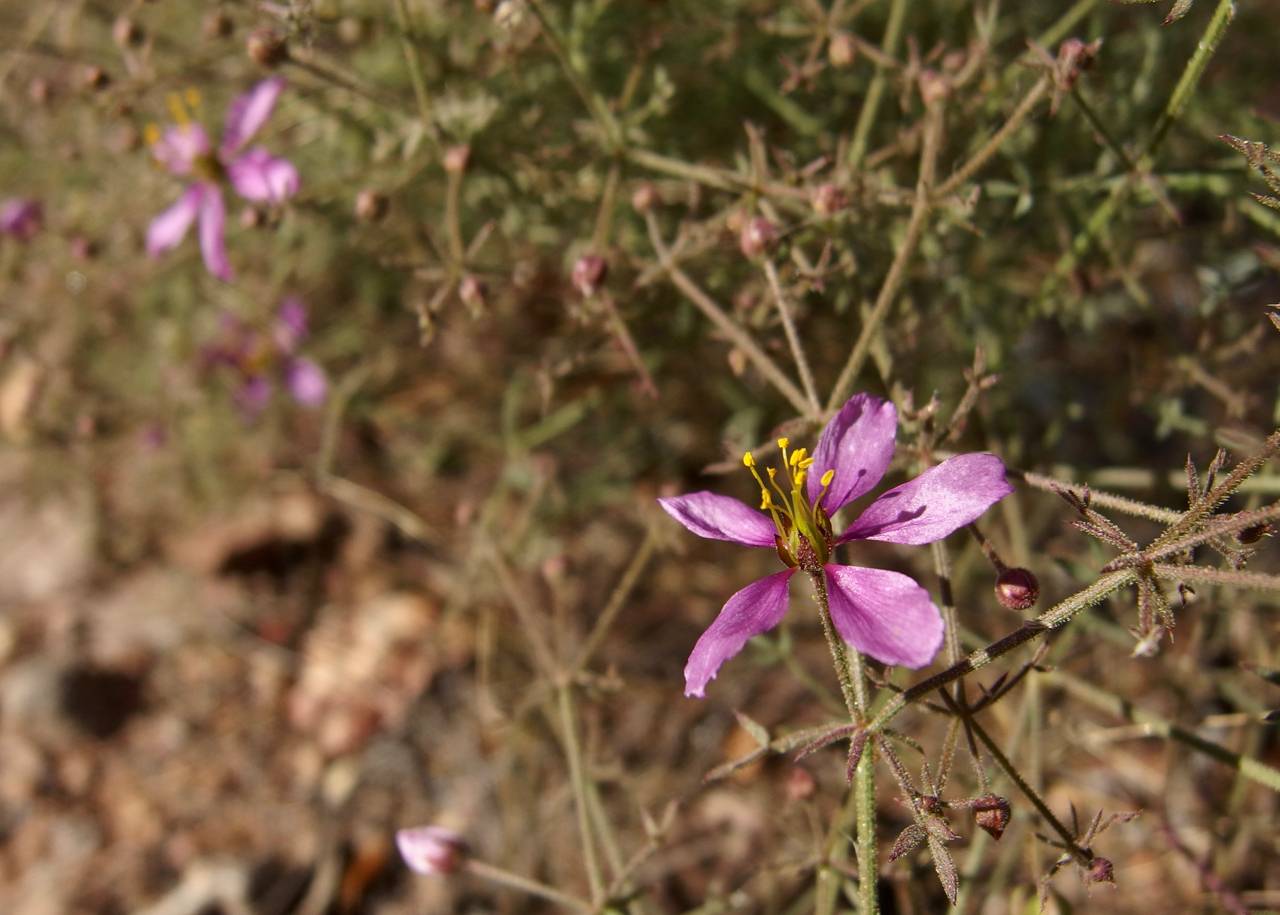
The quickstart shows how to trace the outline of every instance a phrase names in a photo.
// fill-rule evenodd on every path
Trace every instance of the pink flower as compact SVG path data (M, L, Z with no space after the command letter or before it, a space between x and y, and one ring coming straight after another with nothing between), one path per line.
M39 232L43 224L43 211L41 203L37 200L29 198L10 198L0 202L0 234L9 235L21 241L28 241Z
M942 643L944 622L926 590L905 574L830 563L834 546L859 539L916 545L934 542L975 519L1011 491L1001 460L988 452L956 455L880 496L837 537L829 520L840 508L871 491L888 469L895 448L896 414L893 404L864 393L853 396L824 429L812 457L803 448L788 454L787 439L779 439L785 466L785 481L768 468L766 483L749 451L743 459L762 489L760 512L732 498L705 491L659 500L665 511L698 536L776 550L788 568L755 581L732 596L697 642L685 667L686 695L700 697L725 661L739 652L750 638L776 627L788 608L788 582L797 570L824 574L834 623L841 637L857 650L884 663L919 668L930 664Z
M324 370L311 359L298 355L297 350L308 335L308 319L306 306L298 297L290 296L284 300L269 333L262 332L246 325L232 315L223 316L221 339L203 349L202 360L207 367L223 366L236 372L240 379L234 395L235 402L247 419L256 418L271 402L275 388L271 378L275 375L297 404L308 408L321 406L327 397L328 381Z
M232 277L224 240L226 214L222 185L227 181L241 197L252 202L280 203L297 193L299 182L297 169L286 159L274 157L261 147L244 148L267 121L285 84L282 78L274 77L260 82L233 101L228 110L221 143L215 149L203 125L190 121L179 104L174 104L181 121L154 138L151 151L158 162L173 175L195 178L175 203L152 220L147 233L147 251L154 257L179 245L194 223L198 223L198 235L204 262L210 274L225 281Z
M446 875L454 873L464 861L468 850L464 838L452 830L438 826L423 826L398 830L396 834L396 844L405 863L413 870L424 875Z

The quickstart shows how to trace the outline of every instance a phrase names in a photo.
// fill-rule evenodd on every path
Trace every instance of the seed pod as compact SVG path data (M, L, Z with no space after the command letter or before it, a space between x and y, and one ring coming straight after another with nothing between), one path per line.
M1007 568L1000 573L995 584L995 595L1000 604L1009 609L1021 611L1030 608L1037 602L1039 595L1039 584L1035 575L1025 568Z

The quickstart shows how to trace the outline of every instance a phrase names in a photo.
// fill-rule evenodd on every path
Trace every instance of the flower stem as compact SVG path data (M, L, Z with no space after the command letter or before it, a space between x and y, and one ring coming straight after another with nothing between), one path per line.
M869 744L864 748L855 773L854 790L856 809L856 843L858 867L860 912L864 915L875 915L879 912L877 891L878 853L876 830L876 793L874 775L874 746ZM837 633L831 616L825 574L821 569L809 573L823 628L850 717L854 725L866 722L869 703L863 659L857 651L851 652ZM817 906L819 912L830 911L834 905L836 883L832 881L820 893Z
M570 684L564 683L557 688L559 710L565 751L570 769L570 774L583 850L585 868L588 876L593 903L597 905L603 900L604 882L591 829L587 777L584 769L581 750L578 740Z
M576 912L592 912L592 906L583 901L547 885L483 862L471 860L465 866L465 871L476 877L512 889L542 898Z

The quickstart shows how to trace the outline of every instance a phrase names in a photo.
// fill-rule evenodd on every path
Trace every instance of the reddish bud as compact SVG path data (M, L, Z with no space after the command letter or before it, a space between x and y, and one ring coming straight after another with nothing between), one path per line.
M381 221L386 215L389 208L389 202L386 196L376 191L369 189L359 191L356 197L354 209L356 217L362 222L373 223Z
M745 256L751 259L757 258L769 252L776 244L778 236L777 230L773 223L762 217L754 217L747 222L740 232L739 239L740 249Z
M993 794L989 794L976 799L972 806L974 814L975 823L995 839L999 840L1009 823L1011 818L1010 804L1007 799Z
M458 291L459 298L472 315L478 315L483 312L486 305L487 288L484 282L472 274L466 274L460 281Z
M468 849L463 837L454 831L438 826L426 826L398 830L395 837L398 849L406 864L416 872L425 875L448 875L457 871L467 857Z
M246 41L246 50L249 57L261 66L270 69L277 67L288 59L289 53L285 38L270 28L259 28L250 33Z
M1077 38L1071 38L1064 41L1059 47L1057 62L1057 78L1062 88L1068 90L1073 87L1083 72L1091 67L1098 54L1102 43L1100 39L1086 43Z
M828 59L831 65L838 69L848 68L854 63L857 53L857 45L852 35L846 31L839 31L831 36L828 46Z
M842 210L847 206L847 198L843 190L833 183L824 183L815 189L812 195L811 202L814 212L823 217L829 217Z
M448 148L444 153L442 163L445 171L452 174L459 174L465 171L468 165L471 151L468 144L459 144Z
M661 203L661 199L656 187L650 182L642 182L633 192L631 199L631 205L637 212L643 215Z
M589 298L595 295L601 288L608 274L608 263L601 257L589 254L579 257L572 270L572 284L584 298Z
M114 41L121 47L135 46L141 44L144 38L143 30L132 20L125 16L119 16L113 24L112 33Z
M84 86L94 90L102 90L111 84L111 78L107 72L100 67L91 65L84 68L81 72L81 79Z
M1084 873L1085 884L1114 883L1114 866L1110 860L1104 857L1097 856L1092 859Z
M921 97L926 107L933 107L943 101L950 92L949 80L939 72L931 69L924 69L918 77L918 85Z
M227 37L231 34L233 27L232 21L222 10L215 10L207 13L202 22L202 34L209 39L218 39Z
M1037 602L1039 595L1039 584L1035 575L1025 568L1007 568L999 574L995 586L995 595L1001 605L1012 610L1025 610L1031 607Z

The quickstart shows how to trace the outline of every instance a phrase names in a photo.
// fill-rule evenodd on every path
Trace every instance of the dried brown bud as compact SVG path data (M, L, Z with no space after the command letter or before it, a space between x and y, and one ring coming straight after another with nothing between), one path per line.
M357 193L354 209L356 217L362 222L373 223L381 221L387 214L389 207L388 198L383 194L371 189L364 189Z
M81 72L81 81L85 87L95 90L102 90L111 84L111 78L107 72L100 67L91 65L84 68Z
M933 107L943 101L950 92L950 85L948 79L936 70L924 69L918 77L918 85L920 93L926 107Z
M445 150L442 161L443 167L446 172L453 174L459 174L465 171L469 163L471 150L468 144L458 144Z
M778 236L777 230L773 223L762 217L754 217L748 221L742 229L739 236L739 243L740 249L745 256L751 259L755 259L769 252L776 245Z
M833 183L824 183L815 189L812 195L811 203L814 210L819 216L828 217L844 209L848 204L847 198L843 190Z
M643 215L661 203L660 196L656 187L653 183L646 181L637 186L631 196L631 205L637 212Z
M1104 857L1095 856L1084 871L1084 879L1087 884L1109 883L1114 884L1114 866L1110 860Z
M848 31L839 31L831 36L828 46L828 59L831 65L838 69L849 68L854 62L857 55L857 48L856 41Z
M1007 799L993 794L989 794L976 799L972 805L976 825L983 829L995 839L999 840L1009 823L1011 816L1010 804Z
M277 67L288 59L289 53L285 38L272 29L263 27L252 31L246 40L246 50L250 58L261 66L270 69Z
M589 298L595 295L601 288L608 274L608 262L600 256L588 254L578 258L572 270L572 284L584 298Z
M1039 595L1039 584L1035 575L1025 568L1007 568L1000 573L995 584L995 595L1000 604L1009 609L1022 611L1030 608L1037 602Z
M142 28L129 18L125 16L119 16L113 24L112 32L113 40L122 47L136 46L142 43L145 36Z
M1244 529L1237 534L1236 538L1240 544L1248 545L1256 543L1264 537L1271 536L1274 532L1274 526L1269 523L1262 523Z
M224 38L230 35L233 29L233 22L221 9L208 12L202 21L202 34L209 39L217 39Z

